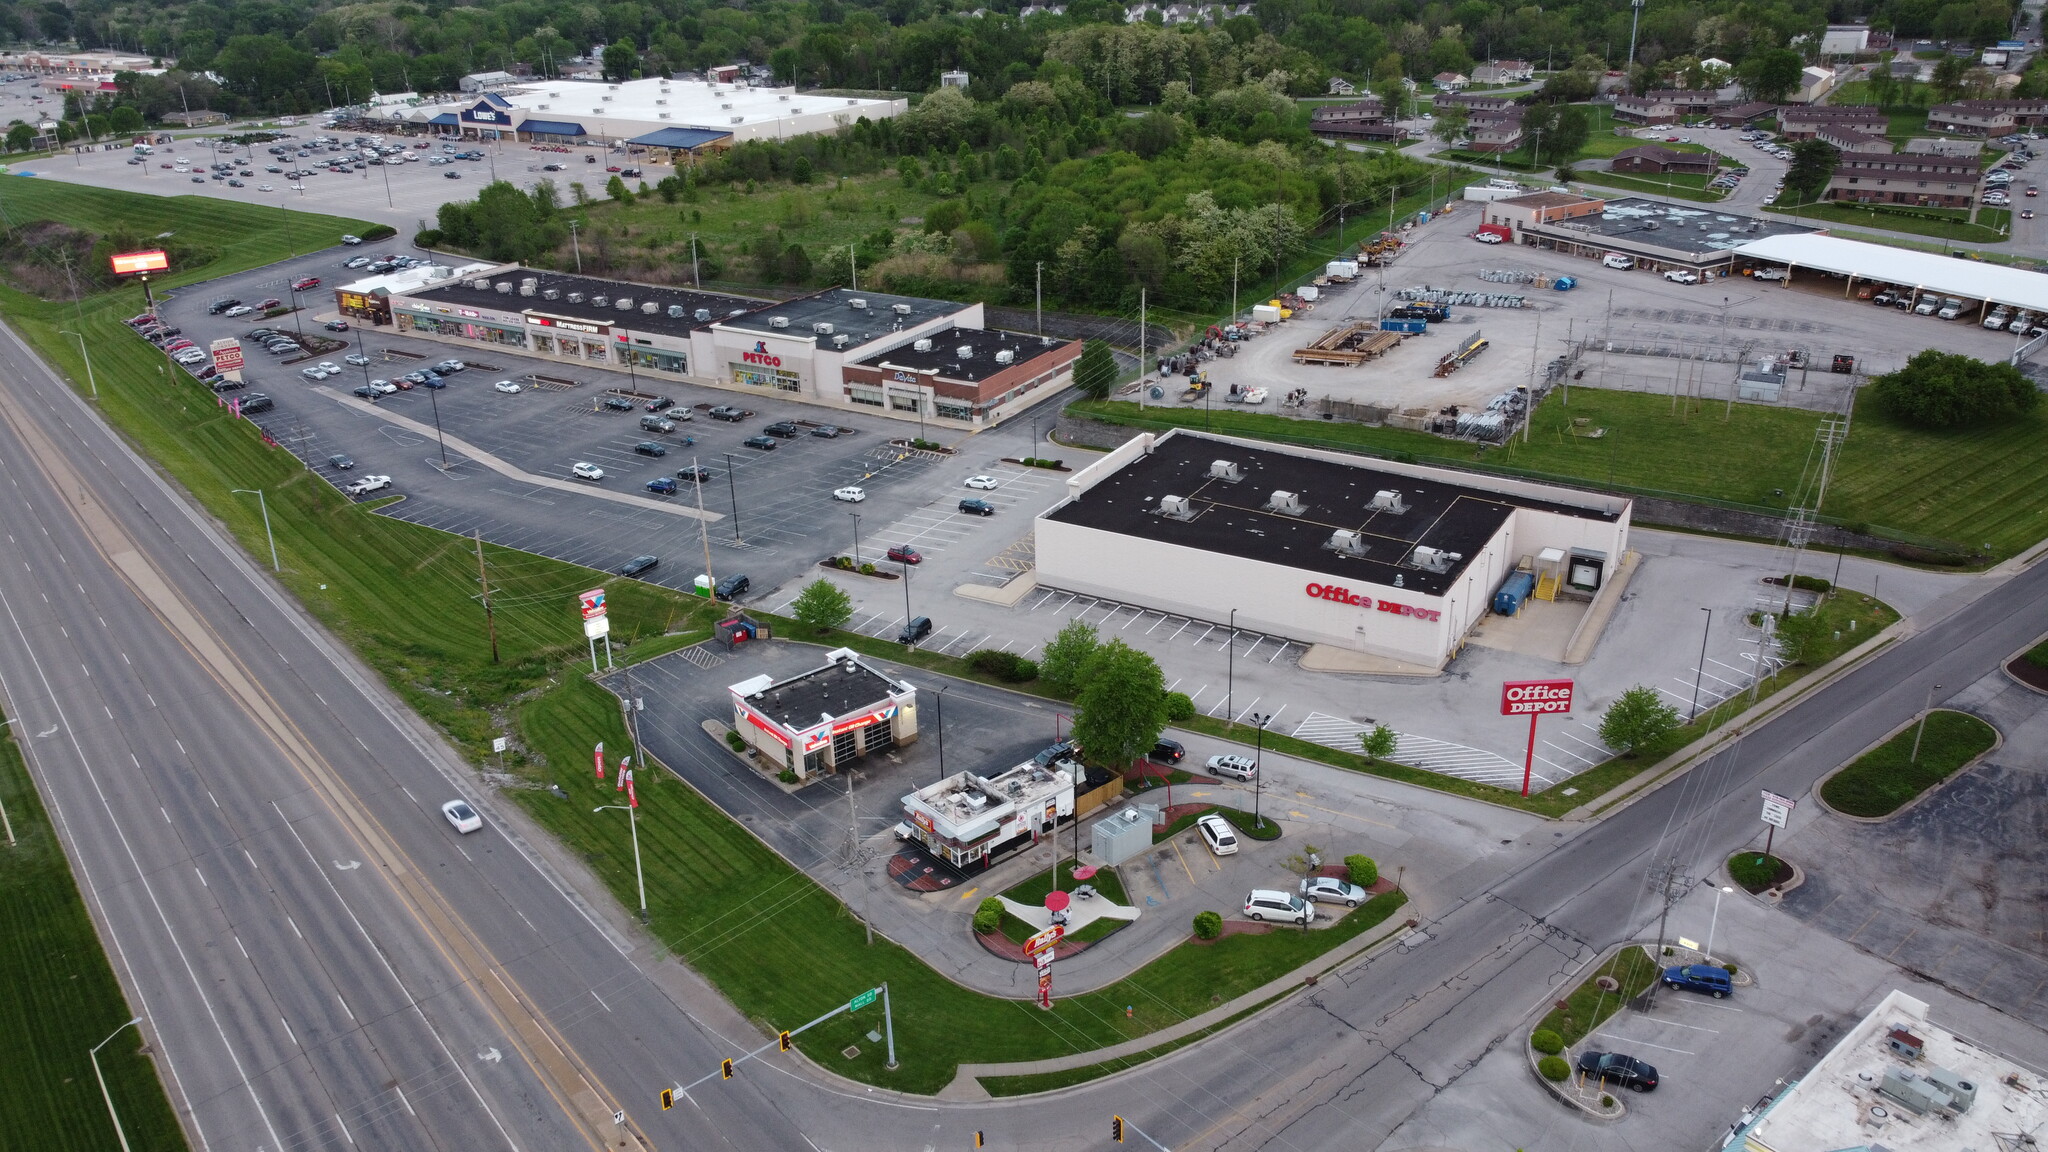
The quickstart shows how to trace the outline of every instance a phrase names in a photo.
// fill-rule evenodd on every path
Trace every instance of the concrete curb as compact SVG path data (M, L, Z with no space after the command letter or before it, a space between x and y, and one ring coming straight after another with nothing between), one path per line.
M1927 711L1930 717L1934 712L1947 711L1969 716L1982 722L1993 731L1994 739L1992 745L1951 772L1942 780L1924 790L1893 812L1877 817L1861 817L1842 812L1828 803L1822 794L1826 784L1859 759L1920 722L1919 716L1887 732L1884 736L1852 755L1839 766L1819 779L1811 789L1811 795L1821 810L1841 820L1864 825L1883 824L1907 814L2001 748L2003 744L2003 733L1988 720L1971 712L1955 708L1937 708Z
M2010 680L2024 689L2038 695L2048 696L2048 691L2029 683L2022 679L2011 670L2010 665L2024 658L2025 654L2044 640L2048 640L2048 636L2039 637L2019 649L1999 663L1999 670Z

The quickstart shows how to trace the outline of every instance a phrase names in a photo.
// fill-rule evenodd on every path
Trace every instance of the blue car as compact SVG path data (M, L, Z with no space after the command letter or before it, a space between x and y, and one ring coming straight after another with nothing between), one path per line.
M1667 968L1662 976L1666 988L1706 993L1716 998L1724 998L1732 992L1732 980L1728 971L1722 968L1702 965L1686 965Z
M678 490L678 483L674 478L666 477L658 477L647 482L644 487L651 492L664 495L674 495Z

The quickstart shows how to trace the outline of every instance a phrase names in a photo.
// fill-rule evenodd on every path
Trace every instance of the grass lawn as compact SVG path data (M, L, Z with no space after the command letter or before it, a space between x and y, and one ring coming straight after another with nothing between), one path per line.
M1706 203L1715 203L1725 198L1723 194L1706 188L1709 177L1696 174L1679 174L1668 177L1641 177L1604 171L1579 169L1573 181L1608 188L1645 193Z
M1568 1049L1589 1034L1631 999L1648 989L1660 973L1659 965L1638 946L1629 945L1587 977L1565 1000L1566 1007L1553 1007L1537 1025L1537 1029L1553 1031L1563 1039ZM1612 977L1621 987L1613 992L1600 989L1598 981L1601 976Z
M1795 492L1821 416L1802 410L1736 403L1730 415L1722 402L1677 406L1666 396L1574 386L1568 407L1562 391L1553 392L1536 411L1531 442L1490 448L1399 429L1303 420L1237 409L1210 413L1116 402L1081 402L1072 410L1142 427L1210 427L1223 432L1456 467L1569 481L1639 494L1669 496L1781 513L1788 501L1772 491ZM1937 540L1986 549L1993 560L2017 554L2048 535L2048 518L2036 496L2048 486L2048 407L2000 425L1951 431L1923 430L1898 424L1861 402L1828 492L1829 518L1911 542ZM1608 430L1600 440L1567 435L1574 417ZM1588 379L1597 378L1598 356L1588 359ZM1731 469L1725 462L1739 457L1745 466Z
M1091 885L1100 896L1120 905L1128 905L1129 899L1115 867L1100 868L1086 880L1076 880L1071 873L1078 863L1068 858L1058 865L1060 890L1071 893L1078 884ZM1004 891L1000 895L1020 904L1033 907L1042 907L1046 895L1052 890L1054 870L1048 869Z
M1802 220L1857 225L1964 243L1981 244L2004 243L2008 237L1999 227L2010 225L2010 211L1990 208L1979 210L1977 224L1967 223L1967 210L1823 202L1797 205L1773 205L1763 211Z
M103 1152L118 1144L87 1053L133 1014L111 968L10 729L0 737L0 795L18 843L0 855L0 979L10 991L0 1002L0 1034L7 1036L6 1091L0 1093L0 1147L74 1152ZM131 1149L174 1152L188 1147L151 1060L137 1052L144 1038L129 1028L100 1050L100 1062Z
M1265 818L1263 827L1259 826L1252 812L1219 805L1208 805L1201 809L1184 813L1167 825L1164 831L1155 834L1154 843L1160 843L1191 827L1201 816L1212 813L1220 815L1236 830L1250 839L1268 841L1280 838L1282 833L1277 818Z
M1231 1026L1293 992L1289 989L1207 1027L1135 1054L1101 1063L1052 1072L1007 1076L978 1077L977 1081L993 1096L1001 1097L1047 1092L1111 1075L1165 1055Z
M1752 894L1764 891L1792 875L1790 867L1781 858L1751 850L1744 850L1728 858L1727 866L1732 878Z
M1923 725L1910 726L1828 778L1821 786L1821 796L1829 805L1846 814L1861 817L1879 817L1891 814L1993 746L1997 733L1988 723L1966 713L1937 709L1927 716ZM1912 759L1917 734L1920 738L1917 760Z

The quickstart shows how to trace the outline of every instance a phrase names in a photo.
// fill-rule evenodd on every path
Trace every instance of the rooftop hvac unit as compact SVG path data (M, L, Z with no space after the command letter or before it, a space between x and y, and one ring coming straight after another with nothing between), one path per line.
M1419 545L1413 549L1410 557L1411 563L1416 567L1437 574L1447 573L1455 563L1463 558L1462 554Z
M482 278L473 278L466 281L466 286L473 290L488 290L490 282L486 279Z
M1161 498L1156 513L1161 516L1184 521L1193 520L1193 511L1189 500L1185 496L1169 495Z
M909 304L900 303L892 305L892 312L897 315L902 316L907 316L911 314L912 308Z
M655 301L646 301L640 305L640 310L643 314L654 315L661 311L661 305Z
M1276 489L1262 508L1267 511L1290 516L1299 516L1305 514L1305 506L1296 493Z
M835 348L844 348L850 343L851 339L850 335L842 333L833 336L832 343Z
M729 122L733 124L739 124L744 123L746 117L742 116L732 116Z
M537 285L532 280L522 282L519 286L519 295L526 297L532 297L536 295L537 291Z
M592 295L590 298L591 305L596 308L605 308L609 306L610 300L608 295L600 293Z
M553 288L543 289L540 294L542 299L550 301L558 300L561 296L560 290Z
M667 112L657 112L657 119L666 120L671 118L671 114Z
M666 308L666 313L669 318L677 319L681 318L686 314L686 310L682 305L676 304L671 304Z
M858 99L849 98L845 101L848 106L852 106L858 104Z
M600 97L602 102L611 102L614 98L611 94L606 94Z
M999 349L995 354L995 361L999 364L1007 365L1013 363L1015 359L1015 351L1008 349Z
M629 311L634 308L635 302L629 297L621 296L616 299L613 306L620 311Z
M956 358L961 361L965 361L972 358L974 351L973 345L963 345L955 346Z
M1381 490L1376 492L1370 503L1372 510L1400 515L1408 510L1399 490Z
M585 302L586 298L585 294L579 291L570 291L566 297L566 302L573 304L580 304Z
M829 322L818 322L813 324L813 331L818 334L825 335L831 335L834 331L834 325Z
M869 304L865 298L854 297L848 299L847 303L850 308L858 310L865 310Z
M789 318L785 316L774 316L769 319L769 325L771 328L782 329L788 328L790 324Z
M693 315L695 320L700 322L709 321L711 318L711 313L709 309L705 308L700 308L695 310Z
M1240 482L1244 478L1241 468L1233 461L1219 459L1212 461L1207 474L1209 478L1220 480L1230 483Z
M934 344L932 340L928 338L920 338L913 342L913 349L918 352L928 352L932 351Z
M666 99L657 98L654 102L657 106L664 106L668 103Z
M550 105L546 104L537 105L537 111L547 111L550 109Z
M1362 534L1357 531L1348 529L1336 529L1325 543L1324 547L1345 556L1364 557L1369 549Z
M537 277L528 276L521 278L520 283L522 290L536 288L538 284Z
M606 86L611 91L615 92L619 90L619 84L614 83Z
M803 107L793 105L789 110L792 115L799 115L803 113Z
M495 286L495 290L498 294L505 295L510 295L514 290L516 286L512 281L506 281L498 282Z
M733 104L728 102L720 105L721 110L730 110L733 108Z

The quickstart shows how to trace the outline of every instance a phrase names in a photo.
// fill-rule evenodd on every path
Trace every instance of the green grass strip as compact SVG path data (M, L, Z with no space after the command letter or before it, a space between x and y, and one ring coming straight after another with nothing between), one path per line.
M1537 1029L1555 1032L1563 1039L1568 1049L1596 1029L1630 1000L1646 991L1661 973L1658 964L1638 946L1630 944L1587 977L1564 1001L1564 1007L1553 1007L1537 1025ZM1610 992L1599 987L1600 977L1610 977L1619 983L1619 990Z
M1893 813L1995 745L1997 733L1989 724L1973 715L1951 710L1935 710L1926 716L1923 723L1910 726L1828 778L1821 787L1821 797L1834 809L1852 816L1875 818Z

